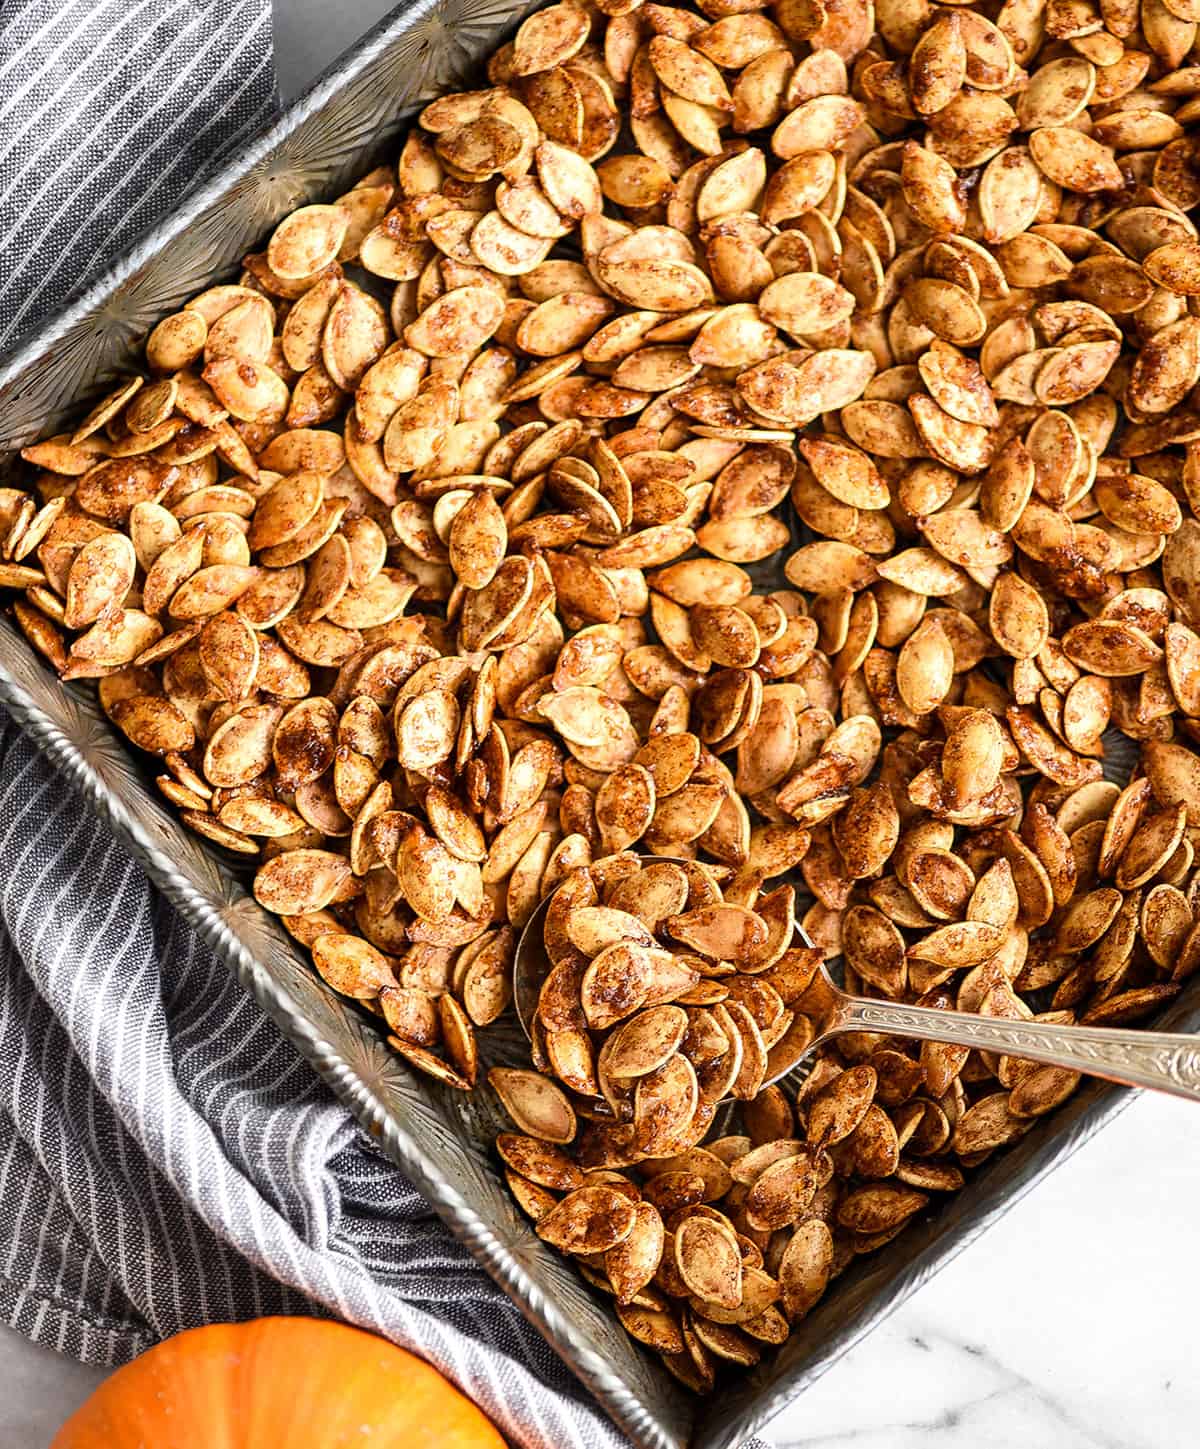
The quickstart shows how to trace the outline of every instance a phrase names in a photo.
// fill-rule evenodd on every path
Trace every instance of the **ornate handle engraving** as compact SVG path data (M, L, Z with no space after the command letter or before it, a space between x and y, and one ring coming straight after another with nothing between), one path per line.
M1019 1021L857 999L845 1002L834 1031L879 1031L1022 1057L1133 1086L1151 1088L1200 1101L1200 1038L1187 1035Z

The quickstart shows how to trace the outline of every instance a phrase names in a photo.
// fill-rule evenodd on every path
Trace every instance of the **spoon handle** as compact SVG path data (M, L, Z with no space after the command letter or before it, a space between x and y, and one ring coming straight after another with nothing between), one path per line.
M1014 1020L853 998L844 1001L834 1030L880 1032L945 1043L1029 1059L1132 1086L1150 1088L1200 1101L1200 1036Z

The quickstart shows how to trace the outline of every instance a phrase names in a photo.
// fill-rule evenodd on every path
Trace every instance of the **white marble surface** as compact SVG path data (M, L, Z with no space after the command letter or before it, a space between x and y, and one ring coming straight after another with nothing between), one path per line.
M1200 1116L1187 1103L1144 1097L914 1298L775 1421L771 1431L781 1449L1017 1449L1180 1449L1196 1440L1200 1415L1194 1324L1200 1288L1196 1224L1200 1190ZM0 1449L46 1449L58 1425L103 1376L0 1329ZM391 7L385 0L275 0L280 87L287 98Z
M1200 1415L1200 1384L1195 1373L1194 1307L1200 1296L1200 1263L1193 1248L1200 1183L1200 1119L1192 1103L1143 1094L1114 1122L855 1349L771 1426L778 1445L822 1449L848 1444L857 1449L1136 1449L1175 1449L1195 1442Z

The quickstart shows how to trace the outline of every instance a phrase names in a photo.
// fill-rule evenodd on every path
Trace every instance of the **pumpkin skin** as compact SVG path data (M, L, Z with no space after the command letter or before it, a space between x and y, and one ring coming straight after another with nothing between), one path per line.
M498 1449L506 1442L478 1408L426 1362L385 1340L347 1325L318 1319L274 1317L238 1324L213 1325L186 1331L158 1345L109 1377L60 1430L50 1449L279 1449L283 1445L320 1449Z

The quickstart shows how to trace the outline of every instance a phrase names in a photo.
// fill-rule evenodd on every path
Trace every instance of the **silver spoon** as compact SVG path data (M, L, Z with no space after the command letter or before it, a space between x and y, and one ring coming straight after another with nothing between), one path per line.
M1127 1085L1154 1089L1200 1101L1200 1036L1007 1019L905 1005L850 995L836 986L822 962L803 998L803 1013L813 1022L813 1034L795 1042L786 1035L770 1051L764 1085L773 1083L802 1065L820 1048L840 1034L862 1031L943 1043L1032 1060ZM543 944L543 925L551 896L539 903L520 936L514 962L514 1002L522 1027L530 1035L542 985L551 967ZM796 934L805 946L810 944L797 924ZM646 863L663 858L647 856Z

